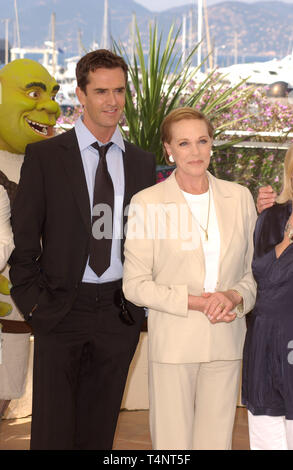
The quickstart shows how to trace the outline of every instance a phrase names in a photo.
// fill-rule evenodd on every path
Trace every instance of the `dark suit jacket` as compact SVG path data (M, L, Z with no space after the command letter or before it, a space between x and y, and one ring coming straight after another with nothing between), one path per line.
M26 320L32 320L34 329L45 333L49 331L69 312L74 300L78 286L82 279L88 257L91 228L90 206L86 180L75 131L72 130L48 140L27 146L19 184L12 210L12 225L15 241L15 248L10 259L10 277L12 284L11 295ZM138 191L155 183L155 159L153 155L125 141L125 151L123 155L125 176L124 208L128 205L132 196ZM125 215L124 224L128 221ZM123 239L122 246L122 261L123 257Z

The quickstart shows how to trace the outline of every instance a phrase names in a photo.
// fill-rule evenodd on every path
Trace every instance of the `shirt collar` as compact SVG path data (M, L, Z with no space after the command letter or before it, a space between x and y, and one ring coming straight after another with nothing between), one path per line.
M98 141L99 145L105 145L98 140L96 138L90 131L83 122L81 115L75 123L75 130L80 150L81 152L90 146L95 142ZM125 147L123 139L120 131L117 125L113 135L111 141L119 147L123 151L125 151Z

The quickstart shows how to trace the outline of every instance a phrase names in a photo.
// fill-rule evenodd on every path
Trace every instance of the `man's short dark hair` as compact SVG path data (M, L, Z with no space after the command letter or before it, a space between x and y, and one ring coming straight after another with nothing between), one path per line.
M89 82L89 72L93 72L100 68L105 68L109 69L120 68L122 69L125 75L125 79L127 83L127 79L128 67L123 58L106 49L100 49L90 52L81 58L77 64L76 69L77 86L86 94L86 87Z

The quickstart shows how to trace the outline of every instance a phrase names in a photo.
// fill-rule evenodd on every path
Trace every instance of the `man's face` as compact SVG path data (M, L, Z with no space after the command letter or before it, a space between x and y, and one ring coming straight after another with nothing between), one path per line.
M111 69L101 68L89 73L89 82L86 87L86 94L78 87L76 91L78 98L84 109L84 123L88 128L100 141L105 142L111 138L116 128L124 109L126 88L125 75L121 67Z
M58 105L54 100L59 88L59 86L54 78L49 74L45 68L35 61L24 59L20 59L10 63L1 70L0 75L0 82L2 90L0 105L0 149L7 150L13 153L24 153L27 144L39 141L47 138L53 136L53 128L60 113L60 109Z

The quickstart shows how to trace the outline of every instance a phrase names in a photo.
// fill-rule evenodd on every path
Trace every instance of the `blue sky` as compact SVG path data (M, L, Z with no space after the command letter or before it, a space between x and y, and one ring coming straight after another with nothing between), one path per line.
M138 3L142 5L152 11L161 11L169 8L190 4L197 5L197 0L134 0ZM211 4L218 3L225 0L207 0L207 5ZM252 3L255 1L253 0L243 0L244 2L248 3ZM293 3L293 0L282 0L280 1L284 1L287 3ZM241 0L233 0L236 1L243 1Z

